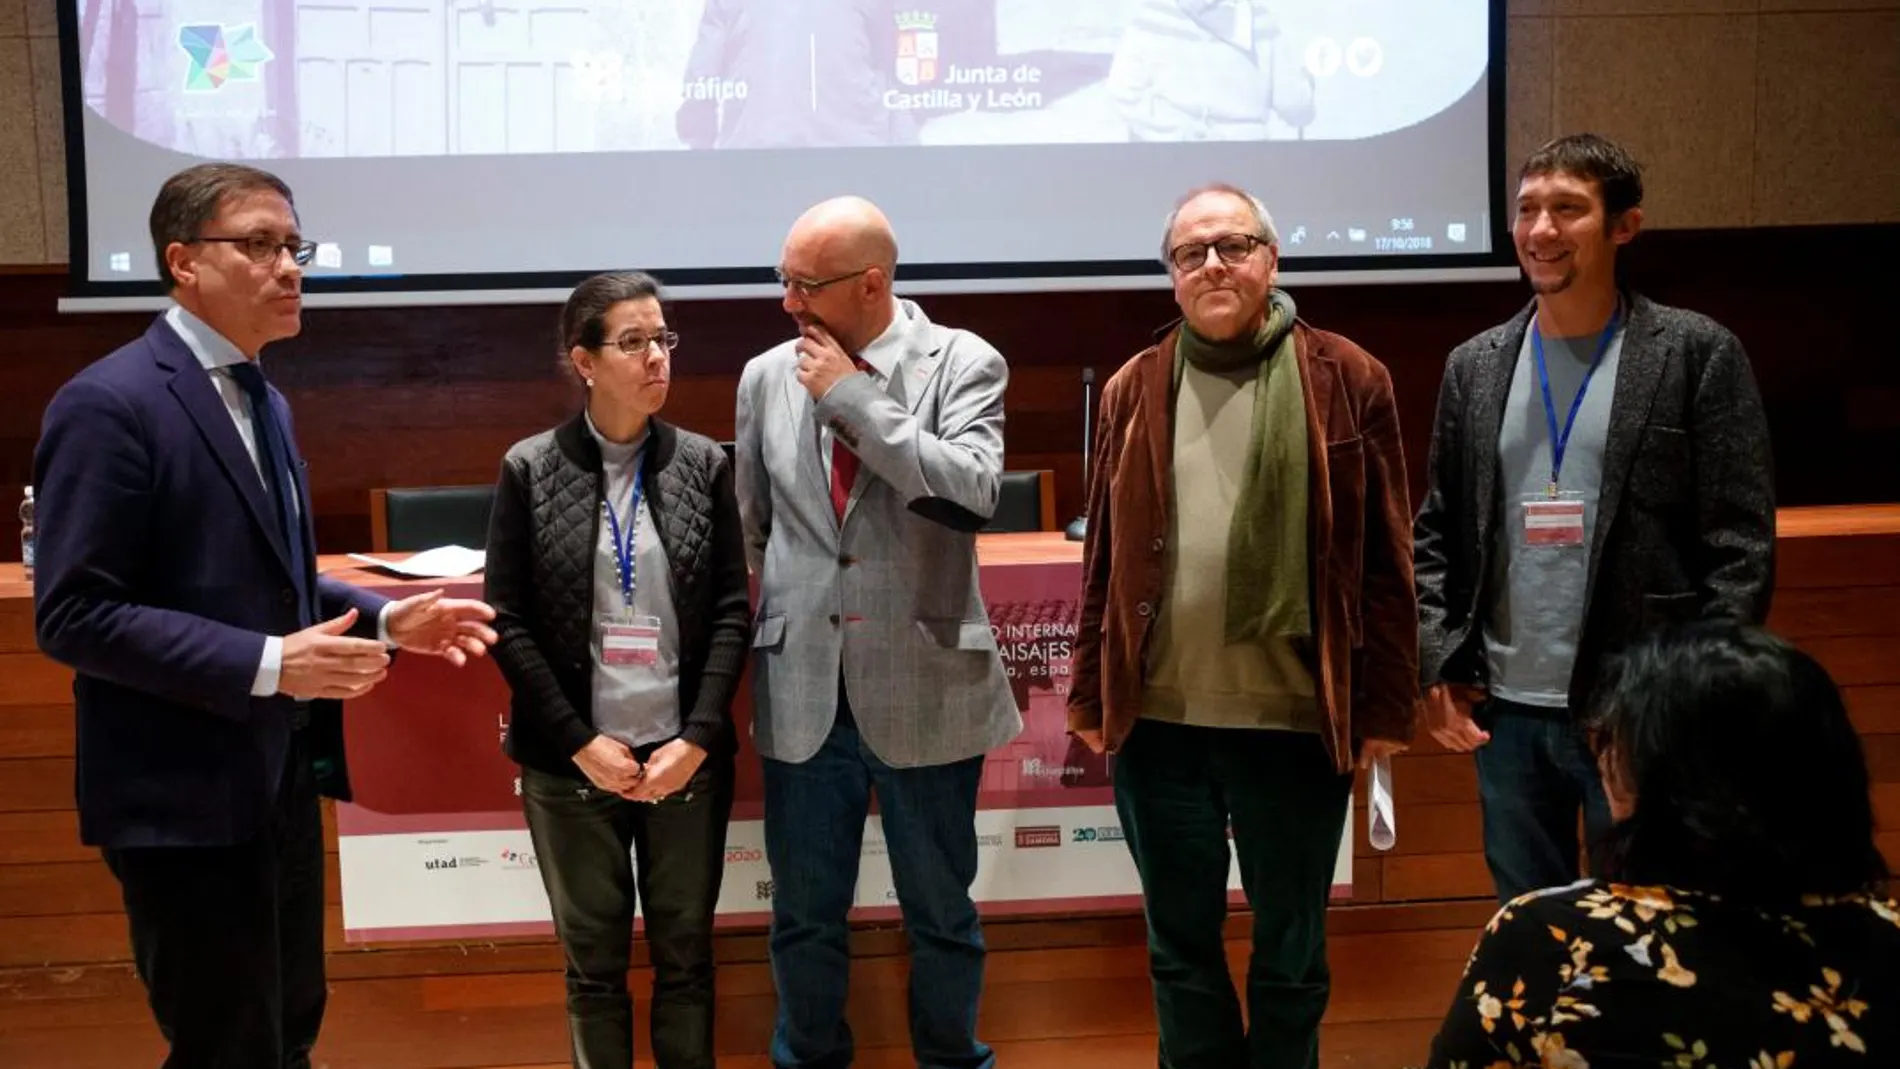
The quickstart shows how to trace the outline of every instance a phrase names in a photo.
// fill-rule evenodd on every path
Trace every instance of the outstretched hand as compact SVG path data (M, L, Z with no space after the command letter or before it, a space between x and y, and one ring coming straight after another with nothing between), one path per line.
M363 695L386 677L390 657L382 642L348 636L347 632L355 625L359 613L353 608L340 615L284 637L278 681L278 692L300 700L357 698Z
M441 657L458 667L464 666L470 657L482 657L499 636L487 624L495 618L494 609L479 600L444 597L439 589L400 600L392 607L387 620L388 636L393 644L407 651Z

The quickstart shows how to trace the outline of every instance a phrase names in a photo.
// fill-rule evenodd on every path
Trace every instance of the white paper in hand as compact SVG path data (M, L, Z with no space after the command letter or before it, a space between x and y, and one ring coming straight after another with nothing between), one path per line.
M485 567L485 552L455 545L448 545L419 552L399 562L386 560L364 554L350 553L348 558L363 564L384 569L398 575L416 578L456 578L473 574Z
M1382 851L1391 850L1396 840L1392 793L1392 774L1389 757L1381 756L1372 765L1368 788L1368 841L1373 848Z

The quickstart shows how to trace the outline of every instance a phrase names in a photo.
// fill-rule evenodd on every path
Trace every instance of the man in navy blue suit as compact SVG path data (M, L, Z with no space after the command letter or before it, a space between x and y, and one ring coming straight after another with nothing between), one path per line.
M36 620L40 648L76 671L77 793L82 841L98 847L122 887L136 964L170 1051L165 1069L307 1067L325 1006L323 846L318 794L347 798L340 700L364 694L386 675L391 646L463 663L495 641L486 604L428 594L394 602L316 573L308 482L284 398L265 381L257 359L264 344L299 333L301 269L315 250L301 235L289 188L273 175L240 165L206 164L183 171L164 184L150 214L155 252L174 305L139 338L85 369L60 389L45 413L34 469L39 514Z

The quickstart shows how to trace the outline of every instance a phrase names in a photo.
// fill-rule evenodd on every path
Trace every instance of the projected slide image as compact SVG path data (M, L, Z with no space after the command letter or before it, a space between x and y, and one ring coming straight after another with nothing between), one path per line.
M1364 139L1421 123L1454 104L1483 77L1486 61L1486 0L762 0L78 0L84 104L113 126L151 145L204 157L259 159L975 145L1311 141Z

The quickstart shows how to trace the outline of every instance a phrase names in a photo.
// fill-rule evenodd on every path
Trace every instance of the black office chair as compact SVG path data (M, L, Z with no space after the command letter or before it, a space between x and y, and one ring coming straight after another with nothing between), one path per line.
M983 533L1027 532L1054 530L1053 472L1048 470L1005 471L1001 478L997 508L988 525L982 528Z
M485 549L494 490L492 485L381 488L371 491L372 548L379 552L411 552L452 544L472 549Z

